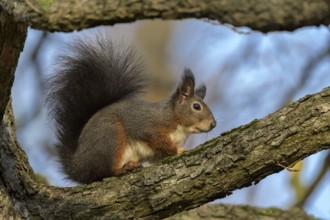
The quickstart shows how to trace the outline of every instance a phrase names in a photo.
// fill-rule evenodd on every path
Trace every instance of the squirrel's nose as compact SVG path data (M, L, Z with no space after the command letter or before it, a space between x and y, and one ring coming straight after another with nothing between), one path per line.
M214 121L216 120L212 121L210 125L210 126L212 130L215 126L216 128L216 121Z

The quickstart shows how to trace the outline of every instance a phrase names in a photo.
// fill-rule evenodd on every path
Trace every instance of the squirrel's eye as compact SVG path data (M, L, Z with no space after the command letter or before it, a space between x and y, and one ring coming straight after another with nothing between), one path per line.
M201 105L198 103L194 103L193 106L194 109L199 111L200 109L201 111Z

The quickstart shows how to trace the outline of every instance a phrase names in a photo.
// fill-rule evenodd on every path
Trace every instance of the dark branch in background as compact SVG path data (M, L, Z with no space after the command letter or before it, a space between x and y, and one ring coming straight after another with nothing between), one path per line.
M42 53L43 47L47 44L47 40L49 33L45 32L40 32L36 40L36 43L30 53L28 58L20 65L24 67L24 69L21 74L24 75L29 71L33 74L32 79L35 80L37 86L34 88L39 96L32 99L33 104L31 110L31 114L28 114L18 120L16 119L16 127L17 131L24 128L26 126L37 117L41 114L42 106L42 99L41 97L45 90L44 87L44 83L42 79L42 71L41 67L44 60L37 57L43 55ZM33 68L32 72L29 68Z
M306 62L305 66L302 70L301 75L299 79L295 84L287 93L286 99L284 99L282 103L279 107L282 107L293 100L295 95L303 88L312 76L313 74L314 69L325 59L330 56L330 39L328 43L326 46L320 53L315 56L311 58Z
M151 0L137 1L117 0L119 1L109 0L88 1L64 0L44 1L10 0L0 0L1 7L14 16L16 20L26 22L32 27L40 30L59 31L69 31L102 25L111 25L135 20L156 18L167 19L198 18L206 18L216 20L222 23L227 23L236 26L246 26L250 28L264 32L284 30L293 30L304 26L321 25L328 25L330 22L330 4L328 0L277 0L277 1L213 0L208 1L192 0L188 1L182 0L158 1Z
M318 174L315 179L306 189L303 193L302 196L298 197L297 200L293 206L293 207L297 206L298 207L303 207L308 201L313 192L315 192L315 190L321 181L323 180L327 173L330 169L330 152L329 152Z

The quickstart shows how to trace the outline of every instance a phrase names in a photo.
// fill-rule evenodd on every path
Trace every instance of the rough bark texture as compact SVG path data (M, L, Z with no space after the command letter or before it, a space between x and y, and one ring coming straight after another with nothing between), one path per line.
M275 208L259 208L247 206L231 205L223 205L225 204L218 205L212 204L208 204L192 210L183 212L175 215L165 219L168 220L238 220L242 219L247 220L293 220L314 220L315 218L308 216L305 212L298 208L287 210L283 210Z
M14 75L20 52L22 51L26 37L27 27L25 24L15 22L13 18L1 9L0 10L0 71L1 69L0 78L0 119L2 123L7 122L6 124L2 124L0 128L0 143L1 141L0 149L0 219L19 219L22 217L15 207L16 205L13 200L15 192L12 189L8 192L8 184L16 180L10 179L4 179L3 172L10 167L15 166L15 154L20 152L10 155L12 156L10 160L6 160L3 157L3 151L5 150L1 145L8 144L7 139L4 138L3 134L3 129L12 129L13 125L13 118L9 119L7 118L13 116L8 112L6 115L6 119L2 120L6 106L10 98L11 87L14 80ZM23 161L29 166L28 165L27 160ZM23 150L17 149L21 152ZM15 138L14 134L11 135Z
M10 98L11 88L14 78L14 74L20 53L23 47L26 35L27 26L23 24L15 22L13 18L0 9L0 67L1 71L0 76L0 121L2 122L3 117L6 106ZM20 219L21 215L15 207L15 203L12 202L13 196L16 193L8 190L7 184L11 184L10 182L12 179L5 180L3 174L10 164L14 167L14 157L6 161L2 156L5 149L0 146L0 219ZM8 144L7 140L3 138L3 134L2 130L6 127L9 128L13 126L13 124L2 124L0 128L0 139L1 145ZM8 123L13 123L13 118L11 120L5 119Z
M14 74L16 67L18 61L19 55L23 48L26 36L27 26L21 23L16 23L12 17L8 15L0 8L0 71L1 69L0 78L0 120L2 120L3 115L10 96L10 92L11 88L14 78Z
M20 177L16 175L16 172L11 175L6 176L6 173L10 173L15 167L15 155L8 151L2 146L5 144L14 143L14 140L8 140L8 138L15 138L13 127L13 116L9 107L8 110L4 116L0 129L0 138L1 142L0 147L0 204L0 219L21 219L20 212L15 208L16 204L12 200L15 196L16 192L14 190L16 189L11 187L11 181L15 181ZM17 193L21 192L20 188ZM6 158L10 156L10 159ZM9 179L5 178L9 177Z
M315 95L306 97L260 120L256 120L247 125L238 128L224 134L181 156L169 158L154 166L137 170L131 174L118 178L110 178L88 185L71 188L59 188L38 184L35 180L24 153L17 143L11 127L13 117L5 117L0 132L1 136L0 151L1 180L6 190L15 201L15 207L26 217L41 217L47 219L68 219L72 218L81 219L90 219L91 217L103 219L131 219L135 218L156 219L170 216L181 211L191 209L218 198L223 198L234 190L258 183L262 179L283 169L281 165L288 166L304 158L321 150L330 148L330 87Z
M14 16L19 21L27 22L31 27L42 30L57 31L70 31L100 25L120 23L142 19L160 18L165 19L196 18L207 18L217 20L222 23L228 23L235 26L246 26L256 30L265 32L277 30L292 30L300 27L312 25L330 24L330 4L328 0L288 0L266 1L252 0L254 1L236 0L211 0L207 1L193 0L188 1L184 0L158 1L152 0L99 0L95 1L57 0L1 0L0 4L6 11Z

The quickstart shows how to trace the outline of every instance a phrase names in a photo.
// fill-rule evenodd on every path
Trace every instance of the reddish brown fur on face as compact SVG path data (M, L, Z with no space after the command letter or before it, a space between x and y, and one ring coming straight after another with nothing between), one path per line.
M116 158L111 166L113 174L113 175L117 176L121 174L123 171L122 166L120 166L122 162L124 154L127 141L127 138L126 133L122 124L119 120L118 122L113 125L115 126L117 133L117 142L118 144L115 157Z

